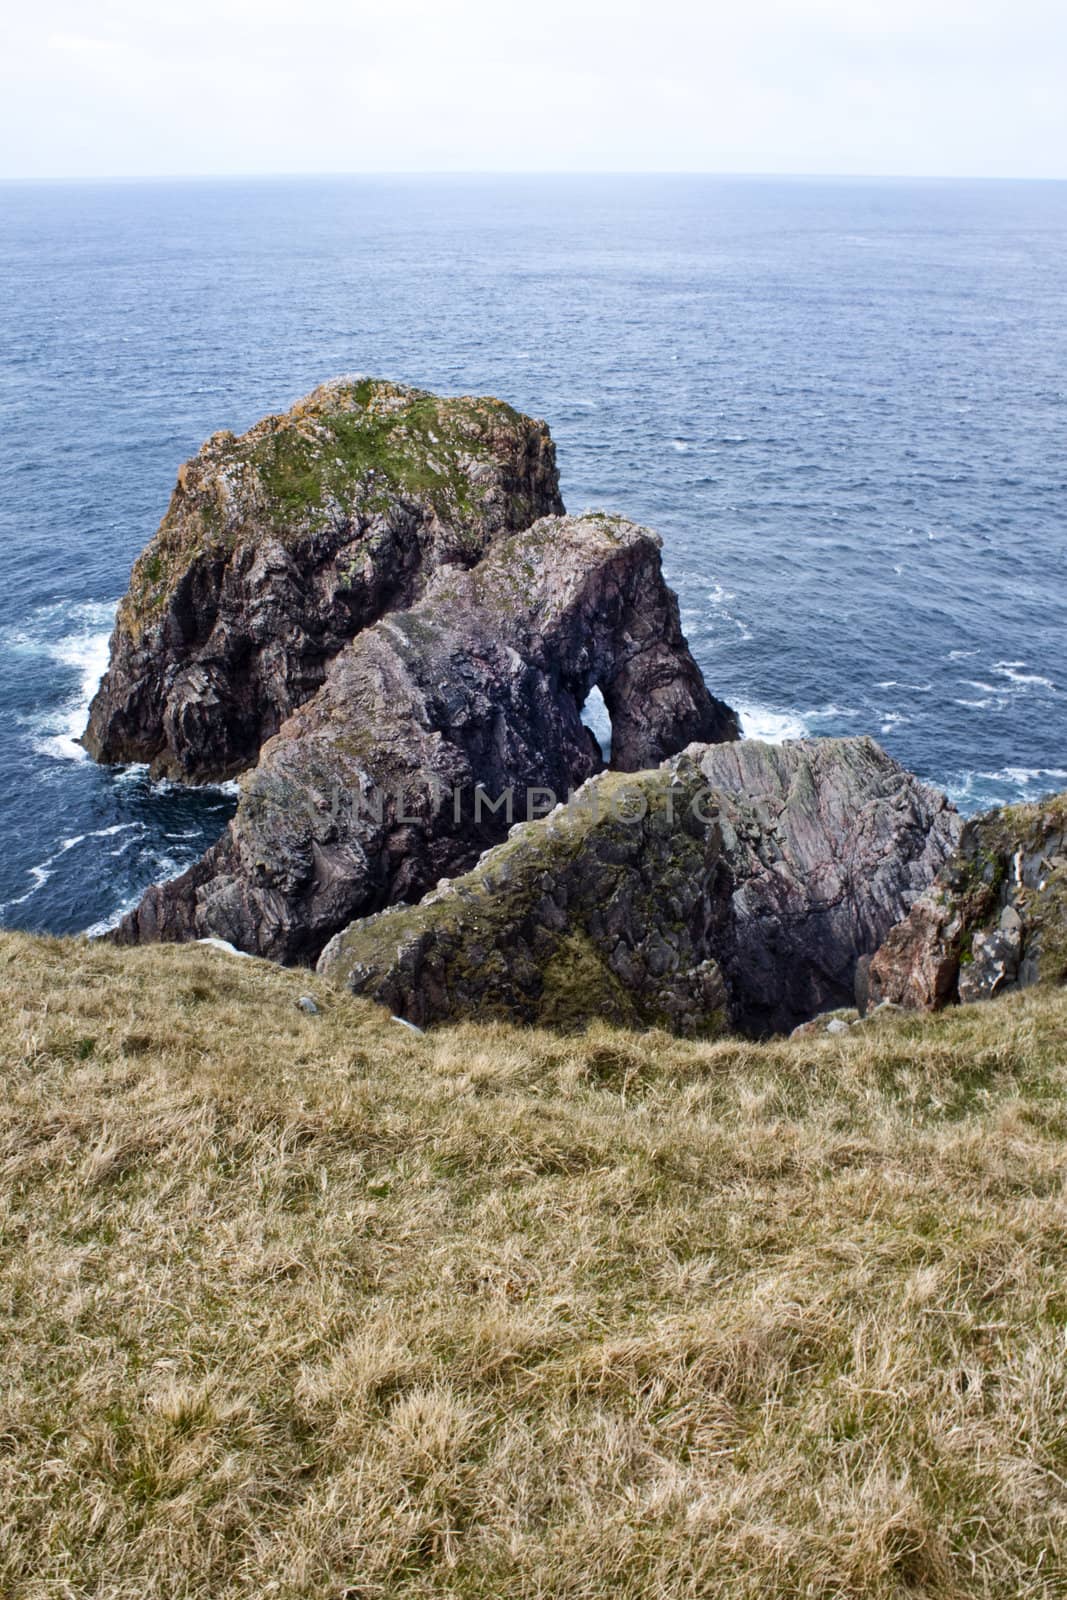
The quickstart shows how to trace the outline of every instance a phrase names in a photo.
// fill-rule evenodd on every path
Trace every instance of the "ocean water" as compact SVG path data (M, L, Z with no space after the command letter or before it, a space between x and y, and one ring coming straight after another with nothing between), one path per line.
M162 516L179 465L211 430L243 428L337 373L370 372L450 392L492 392L551 422L568 509L614 508L659 529L691 643L714 692L740 707L749 734L868 733L969 810L1067 785L1067 184L545 177L351 179L0 187L0 923L65 932L106 925L150 881L187 865L225 824L233 794L150 785L142 769L100 770L76 745L130 564Z

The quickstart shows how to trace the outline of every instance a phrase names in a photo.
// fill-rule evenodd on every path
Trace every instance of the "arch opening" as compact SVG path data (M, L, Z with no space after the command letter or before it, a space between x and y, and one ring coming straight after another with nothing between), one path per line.
M605 765L610 765L613 739L611 716L600 688L594 684L590 689L580 712L581 720L594 736L601 750Z

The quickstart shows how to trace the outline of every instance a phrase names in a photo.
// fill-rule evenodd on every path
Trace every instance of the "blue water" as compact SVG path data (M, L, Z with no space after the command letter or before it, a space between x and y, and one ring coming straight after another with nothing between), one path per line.
M1067 184L646 178L322 180L0 187L0 761L0 922L67 932L105 923L149 881L187 864L219 830L234 803L228 794L150 786L142 770L101 771L75 745L128 568L163 512L179 465L213 429L244 427L339 372L367 371L451 392L495 392L552 424L568 508L616 508L659 529L691 642L714 692L742 708L748 730L772 735L867 732L968 809L1067 785Z

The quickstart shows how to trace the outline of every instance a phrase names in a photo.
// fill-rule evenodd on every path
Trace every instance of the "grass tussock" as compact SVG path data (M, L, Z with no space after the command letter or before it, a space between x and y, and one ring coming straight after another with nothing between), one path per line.
M581 1600L674 1597L1048 1597L1067 1594L1067 992L1041 991L928 1019L893 1017L838 1038L700 1045L598 1029L579 1039L484 1026L417 1037L315 978L197 948L127 950L0 936L3 1073L0 1128L0 1593L20 1600L455 1597ZM302 991L317 995L321 1016L296 1009Z

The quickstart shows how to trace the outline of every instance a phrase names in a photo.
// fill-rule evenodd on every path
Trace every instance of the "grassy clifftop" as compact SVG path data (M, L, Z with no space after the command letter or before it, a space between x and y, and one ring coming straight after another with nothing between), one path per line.
M1067 992L1046 989L929 1018L889 1018L845 1034L763 1045L595 1030L580 1038L473 1026L418 1037L315 977L194 947L129 950L0 935L4 1080L0 1124L0 1595L34 1597L496 1597L1062 1596L1067 1575L1067 1252ZM305 1016L294 1002L314 993L322 1014Z

